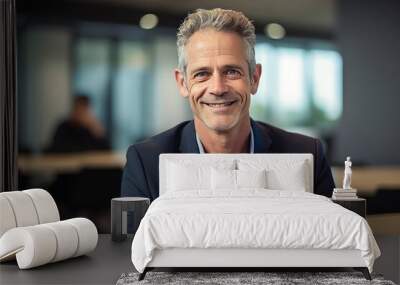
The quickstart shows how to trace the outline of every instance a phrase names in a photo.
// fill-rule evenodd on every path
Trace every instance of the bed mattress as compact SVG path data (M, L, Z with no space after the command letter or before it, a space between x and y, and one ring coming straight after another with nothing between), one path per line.
M132 261L136 269L141 273L153 258L155 250L176 248L183 249L217 249L226 248L237 249L241 248L250 249L306 249L359 250L366 266L372 272L374 260L381 254L366 220L360 216L334 203L328 198L307 192L257 189L243 189L239 191L223 191L217 196L194 190L190 191L167 193L154 200L141 222L132 244Z

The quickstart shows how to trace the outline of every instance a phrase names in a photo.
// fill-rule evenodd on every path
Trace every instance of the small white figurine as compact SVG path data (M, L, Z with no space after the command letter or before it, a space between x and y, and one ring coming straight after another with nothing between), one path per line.
M351 188L351 184L352 168L351 170L352 164L351 159L349 156L346 158L345 165L344 175L343 184L343 189L353 189Z

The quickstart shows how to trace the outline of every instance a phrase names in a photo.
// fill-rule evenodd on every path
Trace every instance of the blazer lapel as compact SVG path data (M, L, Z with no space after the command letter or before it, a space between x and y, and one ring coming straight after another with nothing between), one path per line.
M270 147L272 143L272 139L268 132L268 129L265 128L261 125L252 119L251 120L251 125L253 130L254 138L254 153L265 153L269 152Z
M182 153L199 153L195 132L194 121L192 120L187 124L185 125L183 129L181 134L181 138L179 147L179 151Z

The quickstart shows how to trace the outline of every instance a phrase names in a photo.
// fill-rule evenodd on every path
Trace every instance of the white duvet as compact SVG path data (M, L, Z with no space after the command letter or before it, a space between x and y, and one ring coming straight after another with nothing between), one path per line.
M193 191L173 192L162 195L153 202L141 222L132 244L132 261L136 269L141 273L152 258L155 249L175 248L264 248L339 249L359 249L367 267L371 273L374 261L380 255L380 251L365 219L354 213L334 203L325 197L309 193L296 191L283 191L260 189L242 189L239 191L227 192L211 193Z

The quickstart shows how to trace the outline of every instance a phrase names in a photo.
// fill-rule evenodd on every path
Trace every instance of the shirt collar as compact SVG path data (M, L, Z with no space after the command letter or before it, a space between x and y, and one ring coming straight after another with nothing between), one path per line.
M254 138L253 129L251 125L250 134L250 146L249 153L253 154L254 152ZM200 154L204 154L205 152L202 144L196 131L196 139Z

